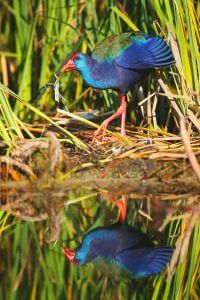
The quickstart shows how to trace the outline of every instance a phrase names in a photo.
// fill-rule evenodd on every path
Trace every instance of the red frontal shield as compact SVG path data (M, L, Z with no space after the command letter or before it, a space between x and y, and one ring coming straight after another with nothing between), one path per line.
M70 250L69 248L65 247L65 248L63 247L62 249L63 253L67 260L68 260L74 264L77 265L78 263L75 259L76 251L74 250Z
M61 72L63 73L75 70L76 68L74 61L74 59L78 56L78 52L74 52L76 53L73 53L70 57L65 63L63 67Z

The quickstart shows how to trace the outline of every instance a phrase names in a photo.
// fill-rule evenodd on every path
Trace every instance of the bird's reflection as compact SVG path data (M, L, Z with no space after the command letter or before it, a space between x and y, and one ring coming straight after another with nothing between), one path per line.
M126 197L122 196L122 201L115 202L120 210L120 215L117 222L107 227L99 227L88 232L84 237L81 246L75 250L71 250L67 247L63 248L63 253L68 260L76 265L83 265L89 262L93 262L102 269L102 268L118 280L121 274L128 279L132 279L138 277L146 277L161 272L166 266L172 256L173 250L171 247L159 247L155 248L152 242L146 234L136 230L127 223L126 216Z

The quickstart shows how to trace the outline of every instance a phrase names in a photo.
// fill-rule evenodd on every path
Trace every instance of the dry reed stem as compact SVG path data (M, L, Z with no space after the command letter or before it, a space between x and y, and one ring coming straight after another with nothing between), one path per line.
M9 166L10 165L12 165L20 169L24 172L28 174L32 179L36 179L37 178L35 174L33 172L31 168L31 167L26 164L15 160L11 158L5 156L1 156L0 159L0 163L5 163Z
M175 101L174 98L170 92L168 87L160 77L158 80L158 81L160 85L164 91L167 97L169 98L170 102L171 105L176 114L179 118L184 118L184 117L181 111Z
M45 175L48 175L49 170L51 174L56 174L56 172L63 159L63 153L61 148L61 144L55 133L51 131L49 131L45 133L45 136L49 137L49 165L47 168L47 174Z
M15 150L12 153L12 157L16 159L17 158L27 158L31 156L35 151L40 151L44 149L48 149L49 147L48 142L39 140L34 141L28 140L29 141L21 139L19 143L15 146Z
M184 119L182 118L180 118L180 129L183 143L185 147L186 151L187 154L192 167L199 180L200 180L200 167L198 163L197 159L192 149L189 138L186 128Z

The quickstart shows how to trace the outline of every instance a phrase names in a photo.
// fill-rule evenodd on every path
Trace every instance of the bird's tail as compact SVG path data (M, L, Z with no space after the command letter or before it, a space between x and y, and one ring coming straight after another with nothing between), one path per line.
M135 248L126 250L121 252L117 254L116 258L119 264L132 274L132 278L139 277L145 277L151 275L156 274L162 271L165 267L169 261L173 253L174 249L170 247L162 247L158 248Z
M151 37L150 40L151 41L148 46L148 49L151 53L153 57L152 64L153 64L152 67L157 68L162 68L167 67L171 65L175 62L174 57L170 48L168 45L162 38L158 37Z
M153 257L151 261L148 265L148 275L154 274L158 273L162 271L169 261L173 253L174 249L169 247L163 247L161 248L156 248L152 249L152 251Z

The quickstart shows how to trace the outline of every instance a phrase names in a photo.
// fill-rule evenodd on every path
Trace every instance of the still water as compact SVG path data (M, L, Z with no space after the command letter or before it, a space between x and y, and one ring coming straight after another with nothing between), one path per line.
M192 190L180 187L180 182L176 185L176 179L168 187L164 181L147 180L133 181L129 178L105 178L101 177L97 180L75 179L66 179L62 181L26 181L1 183L1 254L0 259L1 299L181 299L182 295L190 295L192 290L195 299L199 289L197 280L198 274L200 241L199 222L199 213L200 209L198 187ZM127 202L125 220L129 229L137 233L133 240L141 240L135 246L137 255L131 256L129 250L128 265L137 260L141 266L149 254L147 255L144 249L170 247L173 251L166 260L165 264L152 275L142 272L131 280L127 280L127 269L116 271L116 267L104 260L87 259L83 264L70 262L63 256L63 249L68 249L76 251L83 245L83 241L91 238L91 231L101 238L103 232L115 224L119 224L122 214L124 199ZM96 246L98 253L107 253L107 258L111 248L119 247L119 242L113 241L112 236L106 233L106 238ZM122 245L127 235L126 244L131 238L125 229L119 239ZM94 248L91 243L87 242L85 248ZM125 248L132 249L132 243L129 247L127 243ZM148 262L149 267L152 258Z

